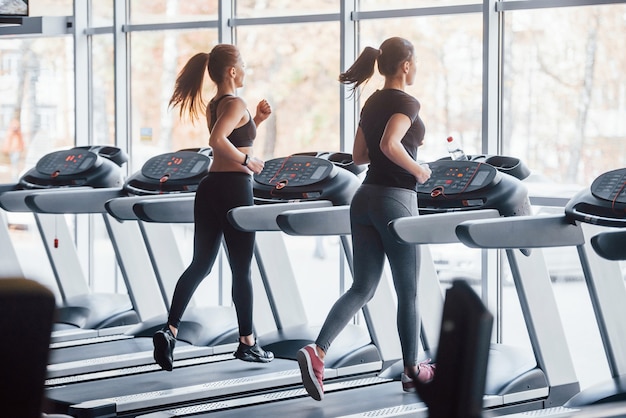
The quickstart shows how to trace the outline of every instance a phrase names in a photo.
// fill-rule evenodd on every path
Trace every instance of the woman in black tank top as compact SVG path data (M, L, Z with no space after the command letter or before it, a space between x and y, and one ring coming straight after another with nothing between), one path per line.
M205 114L210 133L209 144L213 152L213 160L207 175L199 184L194 201L194 251L192 260L177 282L169 312L167 324L153 335L155 361L165 370L171 371L173 367L173 351L182 316L195 290L203 279L211 272L223 239L227 246L229 262L232 273L232 293L239 329L239 345L233 356L243 361L266 363L274 359L273 353L263 350L257 342L253 333L252 309L253 303L251 268L255 236L254 232L245 232L235 229L226 218L230 209L240 206L249 206L253 204L252 173L260 173L264 166L264 161L251 156L253 142L256 136L256 126L268 118L272 111L265 99L258 103L254 118L249 113L243 100L236 95L237 89L242 87L245 75L244 65L237 47L227 44L221 44L214 47L210 53L200 53L193 56L178 75L169 106L180 106L180 116L187 114L193 120ZM203 101L201 92L206 71L217 86L216 97L207 104Z

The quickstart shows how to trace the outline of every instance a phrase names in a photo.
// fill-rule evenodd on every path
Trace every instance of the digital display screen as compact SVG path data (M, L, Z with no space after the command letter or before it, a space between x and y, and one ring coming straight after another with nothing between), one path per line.
M203 161L199 161L198 160L191 170L191 172L195 174L196 173L200 172L205 165L206 163Z
M86 158L85 158L81 165L80 163L79 169L84 169L88 168L91 163L93 159L94 158L88 157Z
M480 186L484 183L490 173L486 170L481 170L477 172L472 181L470 184L472 186Z
M323 167L321 166L317 168L311 176L311 179L316 180L317 180L323 177L322 176L326 171L326 167Z

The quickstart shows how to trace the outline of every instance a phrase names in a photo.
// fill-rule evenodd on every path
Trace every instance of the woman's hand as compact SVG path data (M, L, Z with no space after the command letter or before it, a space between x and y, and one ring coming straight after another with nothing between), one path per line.
M245 166L249 169L253 172L253 173L258 174L263 170L264 166L264 161L255 157L251 157L248 162L249 163Z
M271 107L267 101L267 100L263 99L257 104L256 113L255 117L254 118L255 124L258 125L265 120L270 116L272 112Z
M418 174L416 178L419 184L422 184L426 182L430 177L432 172L428 164L420 164L420 169Z

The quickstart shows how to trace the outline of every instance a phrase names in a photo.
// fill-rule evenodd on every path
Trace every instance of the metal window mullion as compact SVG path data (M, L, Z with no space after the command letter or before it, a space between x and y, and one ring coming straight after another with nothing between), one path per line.
M89 1L75 1L73 8L74 77L74 130L74 146L81 146L92 144L93 109L92 102L93 94L93 82L92 61L91 57L92 49L91 37L87 34L91 5ZM88 285L93 288L94 283L94 265L93 260L94 254L93 237L93 225L89 216L74 216L74 240L79 259L86 260L85 268ZM64 216L56 215L60 217L56 222L65 222Z
M501 108L499 99L500 95L502 75L501 59L502 55L501 46L502 34L502 15L496 11L497 0L483 0L483 69L482 92L482 152L488 154L499 154L502 148L501 127ZM494 328L494 337L496 342L501 342L502 336L502 319L501 278L500 250L482 250L482 299L489 309L495 313Z
M399 18L425 16L446 15L470 13L480 13L482 9L482 4L470 4L466 5L431 7L404 9L381 10L371 11L355 11L353 18L355 21L388 18Z
M358 41L357 24L352 18L357 6L357 0L342 0L340 7L340 67L338 72L343 72L352 65L357 55ZM358 99L349 97L350 93L347 85L339 83L340 103L340 150L351 153L356 129ZM339 267L340 293L342 294L347 284L347 276L351 275L348 264L343 256L341 247L339 257L340 263ZM346 236L340 239L345 240Z
M329 22L340 20L340 14L334 13L329 13L327 14L315 14L301 15L279 16L252 18L239 18L233 17L229 23L233 26L271 25L284 24L309 23Z
M235 10L234 2L227 0L219 0L218 11L218 20L217 24L218 30L218 41L221 43L235 44L234 16Z
M123 27L127 23L128 17L128 7L125 0L113 0L114 9L113 12L113 33L114 55L114 116L115 126L114 139L115 145L125 150L131 155L131 151L130 118L129 94L130 82L129 49L128 34L123 31Z
M587 6L594 6L616 4L624 4L625 0L520 0L510 1L496 1L496 12L518 10L532 10L548 8L570 7Z

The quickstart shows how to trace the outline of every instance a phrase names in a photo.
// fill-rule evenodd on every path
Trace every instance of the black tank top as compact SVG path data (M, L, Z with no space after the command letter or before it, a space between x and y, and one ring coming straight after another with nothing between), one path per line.
M256 126L252 117L247 110L249 117L248 122L240 127L234 129L228 137L229 141L236 147L249 147L253 145L253 142L256 136ZM211 119L211 123L209 129L211 131L216 123L217 117L217 108L220 101L225 97L231 95L227 94L227 95L222 96L215 100L212 100L209 104L209 108Z

